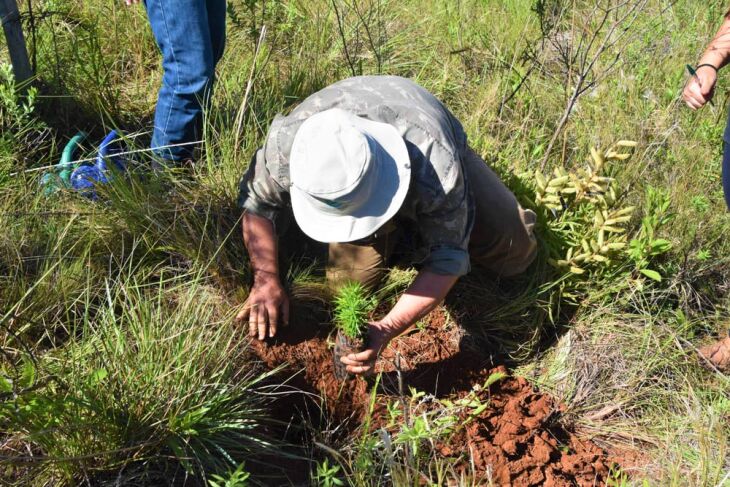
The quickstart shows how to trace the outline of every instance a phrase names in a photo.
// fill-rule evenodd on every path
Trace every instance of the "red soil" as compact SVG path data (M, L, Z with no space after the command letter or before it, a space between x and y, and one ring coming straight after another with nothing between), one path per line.
M607 454L590 441L580 440L558 424L560 409L551 397L538 392L523 378L509 377L485 389L474 390L473 386L483 384L492 372L507 371L502 367L495 368L476 351L467 350L458 327L447 325L442 311L432 313L424 329L415 329L394 341L383 354L377 368L382 374L375 416L398 391L398 373L394 363L399 362L404 390L412 387L440 398L455 399L473 393L483 402L489 401L489 407L439 446L441 455L457 458L459 466L467 472L475 470L479 478L490 478L499 485L533 486L604 485L608 471ZM270 368L287 363L288 374L299 372L292 380L291 384L322 397L331 420L357 425L364 414L370 399L368 383L360 378L341 382L335 379L329 325L308 326L304 323L293 323L272 340L253 343L254 352ZM374 417L373 422L379 424L386 419Z
M464 430L457 432L441 450L443 455L454 455L453 444L467 450L477 472L483 473L490 472L495 482L501 485L544 485L548 486L589 485L603 484L608 471L605 452L589 441L582 441L561 428L556 422L560 410L549 396L535 392L524 378L509 378L482 392L482 401L489 400L490 406L476 420L469 423Z

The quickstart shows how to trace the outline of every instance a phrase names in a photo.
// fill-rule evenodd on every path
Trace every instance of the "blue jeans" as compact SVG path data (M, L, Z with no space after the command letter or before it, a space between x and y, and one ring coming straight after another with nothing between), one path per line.
M157 102L151 146L160 157L175 162L191 158L194 145L166 148L165 146L199 141L202 136L202 112L209 102L215 75L215 68L223 53L225 42L226 0L146 0L145 5L152 30L161 52L164 74Z

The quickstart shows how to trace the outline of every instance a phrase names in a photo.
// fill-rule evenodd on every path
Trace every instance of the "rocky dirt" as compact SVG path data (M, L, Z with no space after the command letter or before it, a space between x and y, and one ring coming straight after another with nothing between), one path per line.
M604 485L609 471L609 461L606 453L590 441L580 439L559 424L560 408L550 396L537 392L524 378L508 377L487 388L476 388L480 401L489 401L489 407L437 447L442 455L455 458L461 469L476 472L481 478L491 478L499 485L533 486ZM505 367L494 367L484 355L469 347L457 326L447 323L444 312L436 310L421 329L413 329L393 342L383 354L377 368L382 374L377 400L381 406L398 393L399 385L395 364L399 363L403 389L412 387L441 398L454 400L476 392L473 386L483 384L493 372L506 372ZM269 368L287 364L287 374L298 372L291 381L292 385L321 396L331 421L355 427L363 417L370 399L369 382L359 378L342 382L335 379L332 349L333 332L326 320L310 318L293 323L272 340L252 344L255 353Z

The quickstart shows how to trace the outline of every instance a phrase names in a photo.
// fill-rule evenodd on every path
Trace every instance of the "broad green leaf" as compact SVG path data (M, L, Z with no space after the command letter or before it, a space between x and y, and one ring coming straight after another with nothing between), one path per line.
M490 375L487 379L484 385L484 388L487 388L496 383L508 377L508 374L504 372L498 372L490 374Z
M658 282L661 282L662 278L661 274L656 271L649 269L641 269L640 272L647 277L654 280Z
M654 239L650 244L653 253L656 254L660 253L664 253L670 250L672 246L671 242L665 239Z
M13 388L12 386L12 382L7 378L1 375L0 376L0 392L5 393L12 392Z
M97 385L103 381L108 375L107 369L102 368L95 370L91 375L88 382L92 385Z
M32 386L35 382L36 376L36 371L35 367L33 363L29 361L24 361L21 372L20 382L20 386L24 388L28 388Z

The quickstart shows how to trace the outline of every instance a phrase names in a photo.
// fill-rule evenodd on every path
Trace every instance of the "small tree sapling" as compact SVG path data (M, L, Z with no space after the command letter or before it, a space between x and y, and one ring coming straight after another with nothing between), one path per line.
M335 299L334 320L337 331L334 354L335 364L335 373L338 379L342 380L347 377L346 366L339 360L343 356L361 351L364 347L368 320L377 303L376 297L370 295L359 282L350 282L341 287L337 294Z

